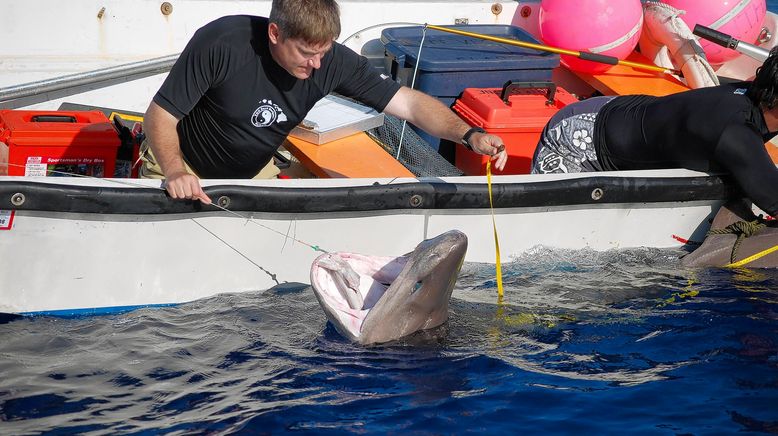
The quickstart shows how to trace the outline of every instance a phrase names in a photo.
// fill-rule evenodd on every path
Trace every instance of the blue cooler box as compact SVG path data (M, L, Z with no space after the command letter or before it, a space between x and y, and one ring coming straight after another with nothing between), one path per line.
M385 48L385 67L393 79L406 86L411 86L414 68L419 64L414 88L437 98L450 107L465 88L489 88L502 87L507 81L550 81L553 68L559 66L559 56L551 53L428 29L420 57L418 55L422 34L422 26L388 28L382 31L381 40ZM529 33L517 27L508 25L458 25L444 27L509 39L513 39L539 44ZM421 137L437 150L441 141L414 127Z

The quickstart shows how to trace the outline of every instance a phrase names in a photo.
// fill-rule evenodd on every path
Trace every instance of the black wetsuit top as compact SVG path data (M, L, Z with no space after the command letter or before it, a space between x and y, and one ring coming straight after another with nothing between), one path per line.
M758 206L772 215L778 214L778 171L767 153L764 143L774 137L778 132L769 132L761 111L745 94L750 82L739 82L713 87L697 89L661 97L640 95L620 96L607 103L598 113L594 129L597 157L604 170L658 169L679 167L703 171L726 171L732 174L744 192Z
M401 86L395 82L381 77L365 58L337 43L323 57L320 68L313 71L309 79L301 80L291 75L274 61L269 51L267 18L250 16L228 16L216 20L199 29L188 44L153 100L157 104L180 120L177 127L184 161L202 178L252 178L264 167L292 129L301 122L317 101L333 91L357 99L381 112Z

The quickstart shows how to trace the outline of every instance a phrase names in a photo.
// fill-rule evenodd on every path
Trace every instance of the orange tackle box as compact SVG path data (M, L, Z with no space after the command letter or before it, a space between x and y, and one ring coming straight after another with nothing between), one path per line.
M106 116L101 111L46 111L24 110L0 110L0 175L25 176L78 175L97 177L113 177L120 140L116 130Z
M560 109L568 104L578 101L573 95L549 82L509 82L502 88L467 88L453 106L453 110L471 126L483 128L486 132L500 136L505 144L509 156L505 169L498 174L529 174L532 159L542 130L550 118ZM455 165L467 175L485 175L488 157L468 150L462 144L456 144Z

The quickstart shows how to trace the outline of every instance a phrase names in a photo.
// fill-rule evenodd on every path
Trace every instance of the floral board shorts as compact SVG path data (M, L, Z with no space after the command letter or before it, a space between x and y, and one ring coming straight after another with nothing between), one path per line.
M570 173L602 170L601 166L598 161L594 141L594 126L597 114L602 107L614 97L608 96L600 96L587 99L564 107L551 118L543 130L533 158L531 174L558 173Z

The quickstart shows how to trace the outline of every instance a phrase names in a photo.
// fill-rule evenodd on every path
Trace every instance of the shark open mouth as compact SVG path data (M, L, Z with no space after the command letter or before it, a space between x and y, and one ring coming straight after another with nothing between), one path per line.
M359 337L363 323L370 311L378 302L398 276L408 261L407 256L393 257L369 256L350 253L333 253L322 255L314 261L311 271L311 282L320 303L326 312L337 318L341 322L333 322L340 333L353 340ZM351 273L356 273L356 282L353 281L355 276ZM347 331L340 331L343 326Z
M419 244L413 252L397 257L372 256L352 253L327 253L314 260L311 269L311 284L315 294L328 319L342 335L353 341L365 344L389 342L420 330L436 327L447 320L449 300L466 253L467 237L459 231L449 231Z

